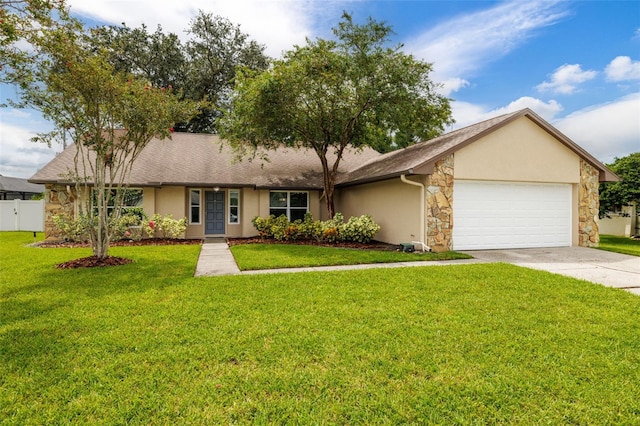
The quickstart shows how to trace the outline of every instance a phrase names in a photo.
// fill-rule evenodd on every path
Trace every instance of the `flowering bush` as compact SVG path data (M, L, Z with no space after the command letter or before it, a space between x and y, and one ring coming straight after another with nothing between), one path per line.
M156 213L149 221L143 222L142 226L145 233L150 236L156 235L161 238L180 238L186 230L187 226L187 217L178 220L173 218L172 214L168 214L164 216Z
M367 243L371 241L374 235L380 230L380 226L376 223L373 220L370 215L363 215L359 217L351 217L348 222L341 225L340 229L339 236L342 241L351 241L363 243Z
M156 236L160 238L178 238L182 236L187 227L187 217L178 220L174 219L170 214L163 216L157 213L149 220L146 214L140 208L125 214L117 218L111 218L109 224L111 231L111 240L115 241L123 239L130 239L139 240L145 238L153 238ZM63 238L69 241L78 242L85 242L89 240L89 234L85 231L91 227L88 216L80 216L74 220L70 216L63 214L53 216L54 225L58 230Z
M150 234L146 233L144 228L142 225L143 221L146 220L146 214L142 213L143 217L137 212L132 212L124 215L117 219L112 235L112 240L128 239L139 240Z
M89 236L86 231L88 223L88 217L84 216L75 219L65 214L59 214L52 217L54 225L64 239L73 242L85 242L89 240Z
M281 241L304 239L313 239L333 243L337 241L366 243L370 242L375 234L380 230L380 226L374 222L370 215L365 215L358 217L352 217L345 223L342 213L336 213L333 219L325 221L313 220L311 213L306 213L304 219L289 222L286 216L282 215L278 217L271 215L266 218L256 217L251 221L262 238L271 238Z

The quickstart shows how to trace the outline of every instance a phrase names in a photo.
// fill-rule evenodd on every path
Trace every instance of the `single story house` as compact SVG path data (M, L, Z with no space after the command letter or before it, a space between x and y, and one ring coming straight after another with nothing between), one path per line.
M346 152L340 167L335 196L335 209L346 217L368 214L382 227L375 239L391 243L422 241L435 250L458 250L566 246L592 246L598 244L598 183L619 179L607 167L531 110L525 109L496 117L387 154L380 154L370 149ZM237 161L228 145L213 134L173 134L172 140L152 140L134 165L129 183L140 195L131 198L150 215L158 213L188 218L187 238L200 238L209 236L248 237L257 234L251 222L253 217L286 214L292 221L310 211L315 218L326 219L320 162L313 150L282 149L268 154L268 163L257 159ZM64 177L72 167L75 149L73 144L33 176L29 181L46 185L46 234L55 236L51 216L62 212L73 213L77 208Z
M41 194L45 192L45 186L43 185L31 183L26 179L0 175L0 200L30 200L33 196Z

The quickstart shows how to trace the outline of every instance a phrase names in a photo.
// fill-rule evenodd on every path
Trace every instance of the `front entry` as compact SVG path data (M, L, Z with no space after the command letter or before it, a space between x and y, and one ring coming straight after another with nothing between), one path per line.
M225 208L224 204L225 198L225 191L205 191L205 213L206 217L205 222L205 235L217 234L220 235L225 234Z

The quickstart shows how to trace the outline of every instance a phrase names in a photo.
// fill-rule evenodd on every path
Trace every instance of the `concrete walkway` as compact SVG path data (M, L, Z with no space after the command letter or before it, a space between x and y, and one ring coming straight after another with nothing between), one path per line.
M535 249L485 250L466 252L475 258L446 261L423 261L333 266L291 268L249 271L240 271L226 241L221 239L208 239L203 243L194 276L247 275L302 272L356 270L407 267L416 267L500 262L547 271L589 281L611 287L624 289L640 296L640 258L621 254L580 247L545 248Z
M224 239L206 239L202 245L194 276L210 276L233 275L240 274L240 270L237 265L227 243Z

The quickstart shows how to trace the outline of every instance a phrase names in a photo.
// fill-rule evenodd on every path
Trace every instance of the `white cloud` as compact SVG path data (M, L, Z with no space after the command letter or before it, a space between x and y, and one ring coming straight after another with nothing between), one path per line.
M456 121L454 128L459 128L501 115L521 110L525 108L529 108L546 120L552 121L556 115L562 111L564 107L554 100L547 102L531 97L522 97L505 106L489 110L485 107L464 102L452 102L452 108L453 116Z
M579 64L566 64L557 68L551 76L550 80L542 83L536 86L537 90L541 92L550 91L554 93L567 94L571 94L576 92L579 85L596 77L597 71L589 70L584 71Z
M601 161L606 163L610 162L616 157L622 157L634 152L640 151L640 91L611 102L577 111L552 123L574 141Z
M631 80L640 80L640 61L634 61L628 56L618 56L609 63L605 68L605 72L607 80L617 82Z
M437 89L437 92L442 95L448 97L452 93L457 91L464 87L468 86L470 83L466 80L459 78L453 77L441 82L442 86Z
M113 25L119 25L124 21L129 27L137 27L144 23L152 32L160 23L166 32L173 32L183 39L189 38L185 32L188 28L191 20L196 16L199 10L225 17L240 25L242 31L249 34L253 39L266 46L266 54L279 58L283 50L291 49L294 44L304 44L305 37L310 35L314 19L318 16L335 13L336 5L332 2L322 2L286 0L236 0L232 1L218 0L188 0L176 1L140 0L129 2L106 0L69 0L70 7L74 13ZM125 6L127 13L122 13Z
M465 80L471 74L485 65L502 57L521 45L539 29L556 23L568 15L566 2L556 1L539 1L510 1L482 11L461 16L442 23L416 37L405 42L405 49L423 60L434 63L433 77L437 81L446 81L454 78Z
M31 177L37 169L41 168L55 156L55 149L48 148L47 145L31 142L31 138L36 136L36 132L28 130L23 127L19 127L6 123L4 120L0 125L0 138L1 142L0 147L1 154L0 159L0 174L5 176L27 178Z

